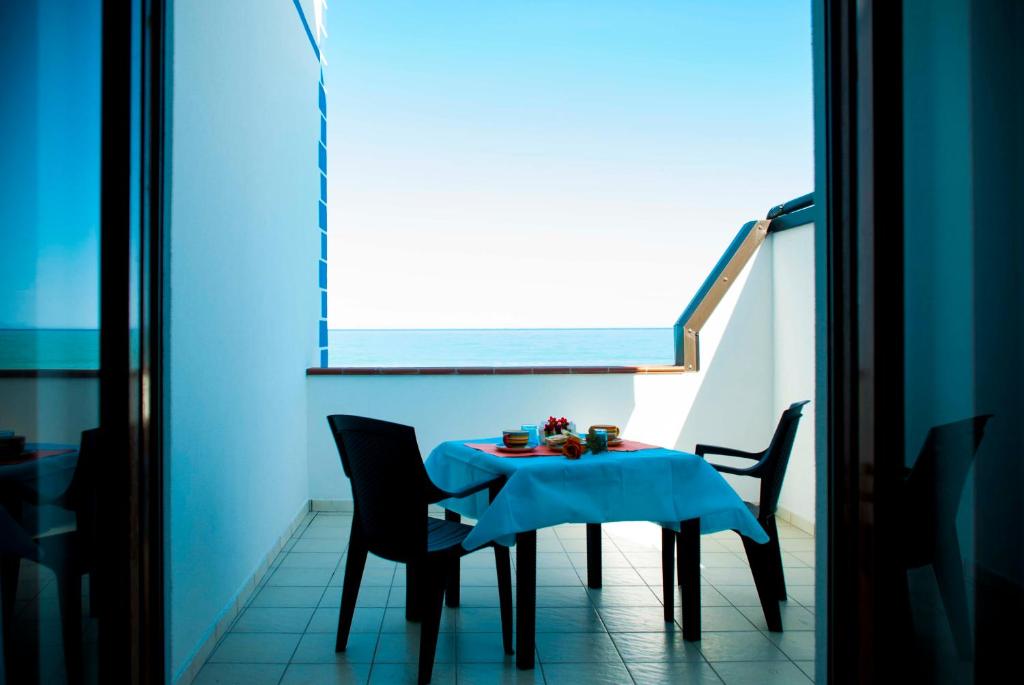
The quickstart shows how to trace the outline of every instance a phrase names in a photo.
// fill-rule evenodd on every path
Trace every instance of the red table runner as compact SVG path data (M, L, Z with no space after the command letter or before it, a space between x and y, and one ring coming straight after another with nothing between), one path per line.
M472 443L466 442L466 446L503 458L518 457L562 456L561 450L555 450L546 446L538 447L529 452L504 452L499 450L500 444L486 443ZM621 443L608 447L608 451L623 452L630 452L656 448L656 446L636 441L623 439Z
M21 464L49 457L62 455L75 452L74 449L53 449L49 450L36 450L24 452L19 456L14 458L8 459L0 458L0 465L14 465Z

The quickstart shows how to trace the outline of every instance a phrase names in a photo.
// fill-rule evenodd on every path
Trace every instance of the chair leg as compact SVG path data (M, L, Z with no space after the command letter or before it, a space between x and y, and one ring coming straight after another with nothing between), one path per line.
M770 543L760 544L745 536L740 535L743 543L769 631L774 632L783 632L779 602L777 598L777 577L774 571Z
M352 530L347 557L336 641L336 652L342 652L346 650L358 594L368 552L367 548L358 529L354 523Z
M951 526L939 534L933 564L933 568L955 645L962 659L971 659L973 651L972 645L971 626L968 613L961 552L955 529Z
M699 641L701 637L701 584L700 561L700 519L696 518L681 521L678 539L678 556L681 562L680 567L683 573L681 594L683 638L687 641Z
M59 569L57 573L58 596L60 608L62 633L68 684L75 685L82 683L84 678L82 658L82 597L81 576L73 569Z
M458 608L460 605L460 567L461 557L457 555L453 555L447 575L447 584L445 596L446 605L450 608ZM458 513L445 509L445 521L461 522L461 517Z
M664 620L671 623L674 619L674 607L675 543L676 533L670 529L662 527L662 556L663 590Z
M512 630L513 626L512 611L511 565L509 548L495 543L494 550L496 565L503 645L505 653L510 655L514 653L513 647Z
M419 565L411 562L406 564L406 606L405 611L406 621L411 622L418 622L422 619L420 608L421 601L420 597L421 575Z
M775 578L776 596L779 601L786 601L787 597L786 586L784 576L779 536L775 517L773 516L766 521L765 529L769 536L770 556L773 572Z
M420 636L418 678L419 685L425 685L430 682L434 663L444 596L448 574L451 564L449 559L442 559L437 563L425 563L421 568L421 581L420 594L422 619Z
M20 558L11 556L2 556L0 560L0 621L2 625L3 652L0 661L0 682L3 681L3 667L6 666L9 682L16 682L12 675L15 671L16 658L15 647L14 625L13 621L16 603L16 597L20 567Z

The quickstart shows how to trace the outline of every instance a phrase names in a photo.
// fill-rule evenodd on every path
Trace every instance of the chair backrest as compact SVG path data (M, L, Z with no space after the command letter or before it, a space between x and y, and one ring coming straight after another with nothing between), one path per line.
M413 427L369 418L345 415L332 415L327 418L340 454L344 474L350 478L353 493L355 522L370 551L379 556L396 561L407 562L425 554L427 547L427 497L429 479L424 468Z
M758 511L759 517L764 518L775 514L776 512L783 482L790 458L803 406L809 403L809 399L793 403L783 412L771 442L762 459L762 469L760 495Z
M78 458L72 478L64 496L64 505L76 513L76 527L80 560L85 569L91 568L92 552L98 548L97 531L97 515L98 499L96 475L97 471L97 456L101 449L101 429L91 429L82 432Z
M939 533L941 528L953 526L969 470L984 434L985 426L992 415L981 415L970 418L932 427L928 432L921 450L906 479L902 501L909 525L917 530L916 534L919 539L930 533Z

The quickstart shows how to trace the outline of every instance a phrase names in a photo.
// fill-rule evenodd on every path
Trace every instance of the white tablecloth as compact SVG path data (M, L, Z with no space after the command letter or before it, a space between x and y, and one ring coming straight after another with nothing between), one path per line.
M501 458L464 445L468 442L499 442L494 438L443 442L430 453L425 465L432 480L441 488L454 492L503 474L508 480L490 505L486 490L466 498L442 502L443 506L478 521L463 545L471 550L493 540L510 545L515 534L565 523L598 523L616 521L654 521L677 527L680 521L700 517L702 534L733 529L764 544L769 538L737 494L713 467L696 455L660 448L630 452L606 452L596 455L587 454L577 461L558 456L527 458Z

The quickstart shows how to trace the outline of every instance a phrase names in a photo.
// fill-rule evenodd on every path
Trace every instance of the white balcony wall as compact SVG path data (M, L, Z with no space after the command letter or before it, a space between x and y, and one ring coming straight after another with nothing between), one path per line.
M80 440L81 432L98 426L98 403L99 383L97 378L44 377L40 378L0 378L0 420L5 428L10 428L25 436L29 442L51 442L77 445Z
M816 461L815 456L815 335L814 250L814 224L808 224L772 235L773 273L772 291L773 327L774 408L776 417L794 401L812 400L804 407L779 505L794 516L793 522L800 526L815 520Z
M317 88L320 67L293 3L287 0L253 3L242 0L177 0L173 5L173 94L171 142L171 227L169 241L167 380L167 468L168 596L171 679L189 681L191 664L201 659L266 558L308 501L305 368L312 363L319 306L316 273L320 246L317 224L319 118Z

